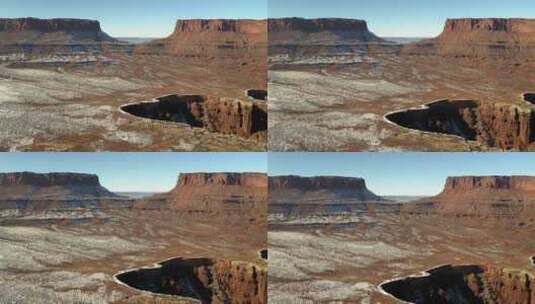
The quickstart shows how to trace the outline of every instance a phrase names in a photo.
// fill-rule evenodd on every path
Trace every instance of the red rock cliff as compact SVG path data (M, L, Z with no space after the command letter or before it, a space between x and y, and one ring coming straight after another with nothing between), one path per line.
M269 186L270 190L287 189L314 190L331 189L331 190L342 189L363 190L367 190L366 187L365 180L361 178L329 176L308 177L292 176L278 176L269 178Z

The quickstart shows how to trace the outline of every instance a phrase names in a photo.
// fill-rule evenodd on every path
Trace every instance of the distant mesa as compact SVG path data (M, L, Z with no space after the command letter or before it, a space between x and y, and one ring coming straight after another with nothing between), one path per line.
M535 56L535 19L523 19L513 18L509 19L499 18L467 18L463 19L447 19L443 32L438 37L410 44L404 47L403 52L412 55L437 55L449 57L468 58L492 58L511 59L532 60Z
M269 178L270 204L293 204L297 205L302 204L340 204L364 202L369 201L382 201L384 199L367 189L364 179L352 177L324 176L311 177L291 176L277 176Z
M267 175L263 173L184 173L179 176L177 183L174 189L167 193L148 198L141 201L137 204L137 208L166 208L180 211L206 213L247 212L251 211L265 214L267 206Z
M163 54L192 59L230 59L237 60L241 59L246 60L266 58L267 54L267 20L231 19L193 19L191 20L178 20L175 27L174 33L167 38L155 40L149 43L139 45L136 49L136 52L142 54Z
M446 182L444 189L439 195L413 203L406 204L406 210L414 213L425 212L463 216L509 216L522 214L528 216L533 214L532 210L535 202L535 176L463 176L461 177L449 177Z
M122 48L125 44L111 37L102 30L99 21L80 19L48 19L26 18L19 18L15 19L0 19L0 54L16 54L20 53L33 55L66 54L92 51L93 52L101 52L104 47L109 47L111 51L118 47Z
M294 18L283 18L279 19L269 19L269 40L270 46L283 45L326 45L370 43L386 43L387 41L378 37L368 30L367 21L355 19L327 18L314 19Z
M88 207L106 207L108 202L127 200L102 187L96 175L73 173L49 173L45 174L28 172L18 172L14 173L4 173L0 174L0 209L33 209Z

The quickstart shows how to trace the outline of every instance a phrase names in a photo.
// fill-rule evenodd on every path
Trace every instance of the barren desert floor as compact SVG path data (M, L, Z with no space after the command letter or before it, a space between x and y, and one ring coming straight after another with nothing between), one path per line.
M213 218L204 216L165 211L118 209L100 211L84 220L75 220L70 216L63 220L25 219L5 221L0 219L0 302L5 303L189 303L199 303L194 300L170 296L149 294L117 283L113 275L126 270L151 266L158 262L174 257L220 259L253 263L259 267L268 267L258 252L266 247L265 224L248 221L238 217Z
M269 254L269 303L276 303L385 303L400 303L396 300L380 291L379 285L386 281L402 277L416 275L440 265L491 265L504 269L516 269L534 273L530 258L535 250L535 244L530 240L535 228L532 223L515 223L507 219L480 218L476 219L438 216L404 217L394 214L368 214L351 219L352 225L325 224L321 227L315 226L307 227L290 222L270 222L270 230L268 234ZM332 223L342 221L330 216ZM329 221L329 217L325 217L324 221Z
M134 55L115 53L106 55L106 61L81 64L26 64L22 66L4 64L0 65L0 100L2 104L0 140L0 149L8 151L217 151L263 151L266 146L265 134L249 138L210 132L205 129L158 121L150 121L132 116L120 111L121 106L130 103L150 101L158 97L171 94L188 95L204 95L214 98L227 98L247 101L245 94L246 89L266 89L265 63L260 61L247 64L185 61L172 56Z
M269 149L276 151L476 151L501 150L534 150L529 139L515 139L515 135L502 130L514 125L520 129L524 128L514 116L500 116L500 112L525 112L533 109L533 105L523 98L523 94L535 91L535 77L533 73L533 62L518 62L512 63L501 60L472 60L434 56L419 56L399 55L395 52L374 53L363 52L359 53L291 57L278 55L270 57L271 67L269 73ZM482 131L483 136L471 134L473 138L435 132L426 132L425 126L432 125L459 132L459 124L426 117L416 123L425 127L412 129L384 118L391 112L416 108L437 100L467 100L485 103L491 106L480 107L475 115L482 121L486 116L493 126ZM471 120L466 124L475 124L476 134L479 122ZM502 143L516 140L516 143ZM505 109L499 106L514 107Z

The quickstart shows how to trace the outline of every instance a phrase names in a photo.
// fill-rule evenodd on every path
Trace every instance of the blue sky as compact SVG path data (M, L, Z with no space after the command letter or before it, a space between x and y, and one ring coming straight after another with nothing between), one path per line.
M369 189L379 195L434 195L441 191L448 176L477 175L535 175L535 153L270 153L269 157L268 170L270 175L299 175L303 176L332 175L361 177L365 178Z
M273 18L290 16L314 18L321 17L337 17L354 18L367 20L370 30L381 36L406 37L426 37L439 35L447 18L472 17L516 17L535 18L535 2L531 0L426 0L269 0L269 17Z
M267 18L267 0L89 0L0 0L0 16L6 18L26 17L51 18L55 17L93 19L100 21L104 31L115 37L164 37L172 32L177 19L212 18L242 18L263 19Z
M263 153L0 153L0 164L1 172L9 172L28 171L41 173L58 172L90 173L99 175L101 184L112 191L160 192L169 190L175 185L179 172L267 172L267 155Z

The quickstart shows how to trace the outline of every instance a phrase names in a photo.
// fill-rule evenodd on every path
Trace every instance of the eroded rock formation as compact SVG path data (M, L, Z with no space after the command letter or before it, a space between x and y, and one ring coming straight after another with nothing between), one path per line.
M121 273L115 276L119 281L129 286L140 290L195 299L205 303L239 303L262 304L267 303L267 266L251 263L220 259L189 259L175 258L161 263L155 268L147 268Z
M250 101L243 101L235 99L220 99L211 97L195 95L171 95L158 98L152 102L145 102L125 105L121 109L126 112L136 116L150 119L183 123L193 127L204 128L211 132L215 132L225 134L233 134L248 138L254 137L259 138L264 138L267 130L267 106L264 102Z
M531 108L514 105L468 100L442 100L428 104L423 107L396 112L386 115L386 119L403 127L430 132L447 134L459 136L467 140L478 141L490 147L494 147L506 150L525 150L535 139L535 114Z
M122 44L102 31L99 21L80 19L48 19L26 18L19 18L17 19L0 19L0 54L22 53L27 54L45 54L52 53L56 54L86 51L101 51L105 46L109 47Z
M435 213L459 216L504 216L508 217L513 216L533 216L533 207L535 203L535 177L531 176L465 176L461 177L449 177L446 182L444 189L439 195L416 202L404 205L406 211L412 213Z
M492 18L467 18L465 19L448 19L443 31L438 37L422 41L408 45L403 49L403 53L414 55L435 55L451 57L474 58L484 59L485 58L502 59L525 60L535 60L535 19L514 19Z
M366 208L366 202L376 202L385 201L384 199L376 195L367 189L364 179L352 177L323 176L311 177L288 176L269 177L269 212L273 214L311 214L315 212L324 213L330 213L351 212L356 208Z
M138 203L137 208L151 208L152 206L165 207L175 210L188 212L211 213L231 213L250 214L260 216L265 216L267 207L267 175L262 173L186 173L179 176L178 181L174 189L168 193L143 200Z
M164 39L157 40L139 46L136 51L139 53L160 54L165 54L180 57L186 59L214 59L223 60L227 59L248 61L253 60L265 60L267 55L267 20L250 20L242 19L238 20L226 19L194 19L192 20L178 20L173 34Z
M416 277L409 277L384 283L380 286L383 290L399 300L417 304L432 303L456 304L465 303L505 303L532 304L535 298L535 283L533 274L523 271L508 269L501 269L494 266L480 266L476 265L458 266L447 265L427 271L427 275Z
M115 194L100 185L98 177L94 175L74 173L55 173L43 174L27 172L18 172L16 173L4 173L0 174L0 209L23 209L28 210L73 208L86 207L90 208L99 207L106 207L110 203L128 200Z

